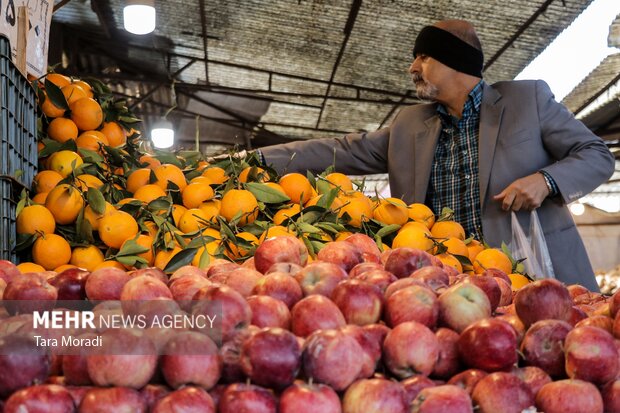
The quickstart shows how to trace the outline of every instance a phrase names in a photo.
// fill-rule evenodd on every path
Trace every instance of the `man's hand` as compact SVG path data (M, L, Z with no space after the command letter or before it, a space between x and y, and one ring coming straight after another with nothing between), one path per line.
M536 173L516 180L497 195L493 196L493 200L502 202L502 209L506 211L512 210L517 212L521 209L533 210L539 207L543 201L550 193L545 181L544 176L538 172Z

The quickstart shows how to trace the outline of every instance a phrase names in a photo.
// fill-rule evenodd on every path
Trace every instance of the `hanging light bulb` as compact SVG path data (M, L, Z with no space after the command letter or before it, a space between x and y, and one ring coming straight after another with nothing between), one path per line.
M151 140L155 148L165 149L171 147L174 143L174 131L172 123L164 118L161 118L159 121L155 122L151 131Z
M150 33L154 31L156 23L156 13L154 5L154 0L126 0L126 4L123 10L124 27L128 32L139 35L142 35Z

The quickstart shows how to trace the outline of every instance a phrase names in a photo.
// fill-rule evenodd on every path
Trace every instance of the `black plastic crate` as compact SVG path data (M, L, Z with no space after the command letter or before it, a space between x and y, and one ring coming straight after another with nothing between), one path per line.
M0 259L16 260L11 250L16 238L15 227L15 209L17 201L14 188L19 182L13 182L10 177L14 178L22 184L29 187L36 173L38 152L37 145L37 106L35 90L11 61L11 54L9 40L5 37L0 35L0 207Z

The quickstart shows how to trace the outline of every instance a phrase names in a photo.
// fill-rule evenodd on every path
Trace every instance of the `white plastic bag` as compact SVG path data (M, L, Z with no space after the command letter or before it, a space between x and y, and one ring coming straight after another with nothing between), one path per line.
M526 273L536 279L545 278L555 278L553 267L544 235L536 211L531 211L530 221L529 236L526 235L514 211L511 214L512 238L509 247L514 259L524 259L523 264Z

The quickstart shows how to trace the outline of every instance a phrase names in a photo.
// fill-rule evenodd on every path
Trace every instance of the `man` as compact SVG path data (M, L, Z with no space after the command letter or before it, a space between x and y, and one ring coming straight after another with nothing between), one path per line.
M413 62L409 69L419 97L433 103L404 107L389 127L371 133L351 134L341 138L311 140L262 148L260 152L265 162L280 172L303 171L321 172L335 160L335 170L348 174L371 174L388 172L391 194L409 203L425 203L437 213L445 206L455 210L455 219L463 225L467 234L475 234L496 247L511 240L511 211L518 211L519 220L526 229L529 225L529 210L537 209L552 260L556 277L567 284L579 283L594 291L598 289L584 246L566 205L590 192L610 177L614 169L614 158L602 140L593 134L562 105L557 102L544 81L509 81L489 85L482 80L483 57L479 40L472 25L462 20L447 20L423 28L416 39Z

